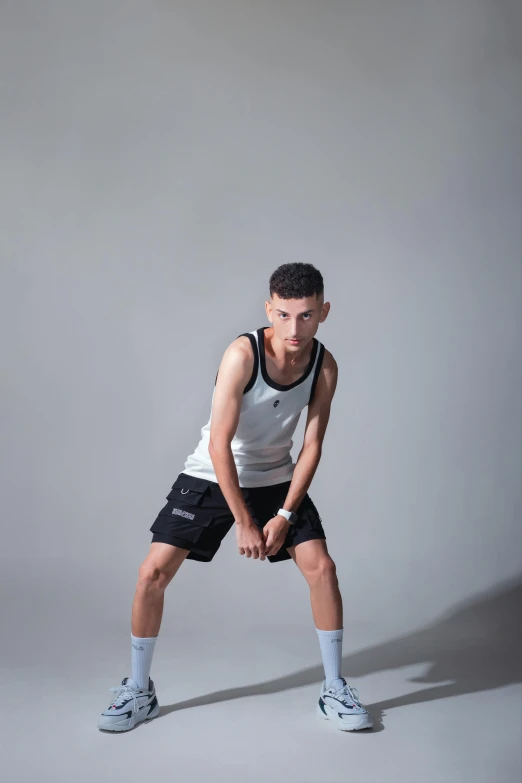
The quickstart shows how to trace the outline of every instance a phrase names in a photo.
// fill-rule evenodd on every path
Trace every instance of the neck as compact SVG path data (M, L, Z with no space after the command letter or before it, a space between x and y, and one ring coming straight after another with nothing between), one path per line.
M282 369L300 364L304 361L308 361L310 357L313 344L313 338L308 342L303 341L298 348L292 348L283 340L279 339L275 333L274 326L265 328L264 332L265 344L265 349L275 363Z

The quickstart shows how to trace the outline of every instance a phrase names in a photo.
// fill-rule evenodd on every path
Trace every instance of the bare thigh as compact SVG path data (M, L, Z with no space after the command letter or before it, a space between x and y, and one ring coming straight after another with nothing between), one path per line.
M312 539L291 547L287 547L287 550L296 564L300 567L312 567L317 561L330 557L328 552L326 539Z

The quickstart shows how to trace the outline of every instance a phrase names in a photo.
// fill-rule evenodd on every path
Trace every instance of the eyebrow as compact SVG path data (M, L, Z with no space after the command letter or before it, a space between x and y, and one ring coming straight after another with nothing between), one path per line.
M314 309L310 309L306 311L304 311L301 313L298 315L310 313L315 311ZM284 314L288 314L287 311L284 311L278 308L276 308L276 312L279 312Z

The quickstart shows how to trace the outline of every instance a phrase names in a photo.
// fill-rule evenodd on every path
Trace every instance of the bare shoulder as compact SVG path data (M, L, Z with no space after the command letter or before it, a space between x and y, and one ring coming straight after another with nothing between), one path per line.
M224 351L219 367L217 379L217 383L221 388L224 382L231 383L239 388L249 379L253 369L254 359L252 348L249 338L242 335L231 342Z
M238 425L244 391L252 374L253 362L253 355L248 338L241 336L232 341L225 350L222 357L216 379L212 405L209 448L211 450L217 446L230 444Z
M253 352L251 342L249 338L245 335L240 335L229 345L229 349L230 348L237 350L247 357L253 359Z
M324 370L328 373L333 373L337 374L338 370L338 366L336 361L332 354L329 350L325 348L322 365L322 370Z
M325 348L322 364L313 396L309 404L304 439L304 446L312 446L320 448L324 438L330 416L331 406L337 383L337 363L331 352Z
M226 357L236 365L243 365L252 369L254 358L251 342L245 335L241 335L230 343L227 347L222 358Z
M317 382L317 385L314 396L314 402L318 405L330 405L336 390L338 374L338 366L336 361L331 352L325 348L323 359Z
M333 355L329 350L325 348L321 369L320 376L322 375L330 388L333 384L332 395L335 390L335 386L337 382L338 372L338 365Z

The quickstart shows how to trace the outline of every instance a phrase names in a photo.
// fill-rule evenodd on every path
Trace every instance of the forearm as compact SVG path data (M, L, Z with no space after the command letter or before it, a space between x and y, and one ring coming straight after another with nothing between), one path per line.
M217 446L209 445L209 452L219 486L232 513L236 523L243 524L251 521L251 517L240 489L237 470L230 445L226 446Z
M303 447L300 452L295 466L291 483L283 507L286 510L296 512L299 506L304 498L311 483L321 457L321 447L313 446Z

